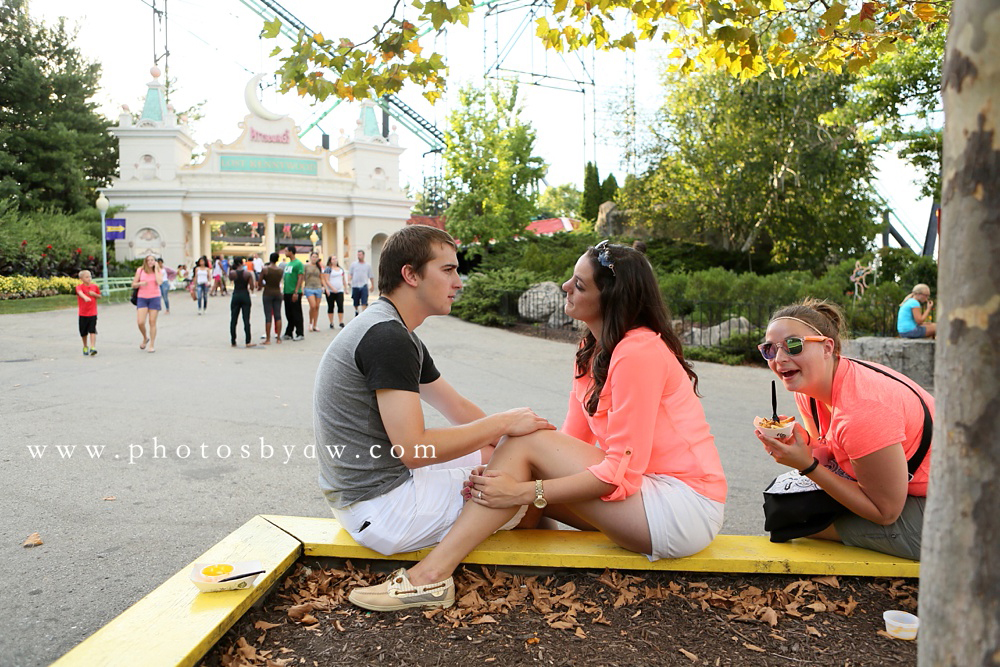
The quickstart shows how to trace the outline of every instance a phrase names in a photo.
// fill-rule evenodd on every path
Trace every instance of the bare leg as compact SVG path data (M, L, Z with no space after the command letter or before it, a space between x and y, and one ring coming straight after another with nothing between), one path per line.
M281 319L277 317L274 321L274 325L275 341L277 344L281 344Z
M925 337L932 338L936 337L936 323L931 323L927 323L923 326L925 326Z
M539 431L531 435L511 439L500 445L490 461L489 469L503 471L520 481L527 481L536 477L546 479L569 476L578 473L603 460L604 454L597 448L555 431ZM494 509L468 501L453 527L439 544L421 561L409 570L408 577L413 584L420 585L445 580L472 550L513 516L517 508ZM564 505L575 515L604 533L617 544L632 551L647 553L651 552L651 541L641 493L636 493L625 500L617 502L604 502L598 498Z
M149 310L149 325L150 337L148 351L152 353L155 349L155 342L157 330L157 322L159 311L155 310Z
M809 537L816 539L822 539L831 541L842 542L841 538L834 525L832 523L829 527L817 533L810 536Z
M148 341L148 337L146 329L146 321L148 317L148 308L139 308L137 311L137 322L138 328L143 338L140 349L145 349Z

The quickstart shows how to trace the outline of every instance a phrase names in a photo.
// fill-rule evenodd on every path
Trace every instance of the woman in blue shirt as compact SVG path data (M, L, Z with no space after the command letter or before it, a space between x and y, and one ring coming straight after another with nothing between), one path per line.
M897 321L897 328L899 335L905 338L912 338L916 339L928 337L935 337L936 323L926 322L928 318L934 302L929 299L931 289L925 284L916 284L911 292L900 305Z

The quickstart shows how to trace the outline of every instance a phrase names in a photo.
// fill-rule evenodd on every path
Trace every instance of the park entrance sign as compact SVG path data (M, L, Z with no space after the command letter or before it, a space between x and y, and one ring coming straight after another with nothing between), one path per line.
M384 238L404 225L412 205L399 185L399 156L403 151L396 134L380 135L372 102L361 102L357 129L350 136L342 132L335 148L309 148L300 141L294 119L266 110L256 97L257 75L247 84L246 96L249 113L237 125L241 132L235 141L207 143L205 156L193 165L190 157L195 145L183 118L178 119L165 100L165 89L158 69L153 67L142 113L136 121L125 106L117 124L110 129L119 141L119 176L105 192L112 206L122 206L129 225L115 242L116 258L133 259L152 253L163 257L167 266L191 265L202 255L212 255L213 231L223 223L247 223L247 239L229 239L225 250L236 255L256 251L265 256L290 241L295 225L307 225L323 258L336 254L342 263L364 249L376 270ZM301 247L315 242L297 233L294 241Z

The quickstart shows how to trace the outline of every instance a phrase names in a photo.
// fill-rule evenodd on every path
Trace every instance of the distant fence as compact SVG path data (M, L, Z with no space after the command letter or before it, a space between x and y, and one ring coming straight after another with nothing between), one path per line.
M667 299L675 330L685 346L708 347L722 347L729 353L754 355L772 313L784 304L676 299ZM516 291L497 291L497 319L509 325L530 325L542 336L564 339L573 335L574 323L563 311L565 295L550 288L535 287L524 292ZM870 336L895 336L898 304L885 302L868 302L863 300L843 306L851 337Z

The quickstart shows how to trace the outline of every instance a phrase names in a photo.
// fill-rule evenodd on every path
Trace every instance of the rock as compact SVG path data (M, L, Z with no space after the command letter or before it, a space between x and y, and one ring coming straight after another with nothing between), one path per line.
M565 295L558 284L550 281L534 285L524 292L518 300L518 314L524 320L532 322L544 322L555 312L561 309L564 302Z
M546 325L551 328L562 328L573 324L574 319L566 315L562 308L557 308L548 318Z
M876 363L886 366L905 375L929 391L933 391L934 383L935 343L934 339L914 339L879 337L862 337L842 341L842 355L848 357Z
M702 328L694 328L683 333L682 340L685 344L697 346L712 346L717 345L734 335L750 333L751 329L750 323L745 317L735 317L714 326Z
M622 210L620 210L614 202L609 201L601 204L599 210L598 217L595 225L595 229L600 236L615 236L623 234L628 224L628 215Z

